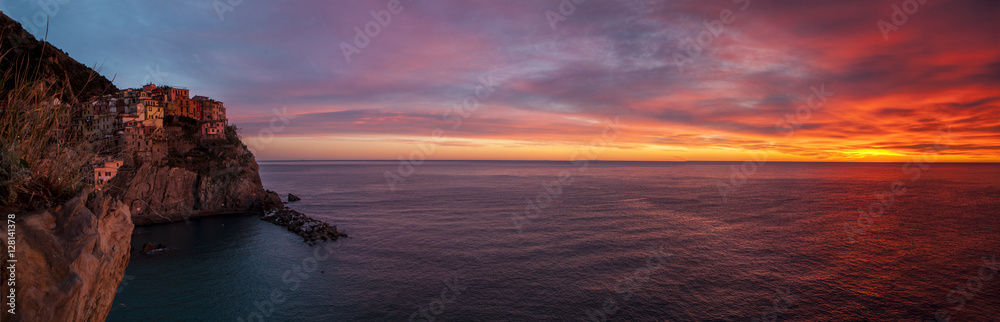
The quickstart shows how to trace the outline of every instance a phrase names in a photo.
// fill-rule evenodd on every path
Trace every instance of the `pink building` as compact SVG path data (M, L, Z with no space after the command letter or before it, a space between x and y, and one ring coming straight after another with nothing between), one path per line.
M105 162L102 167L95 167L94 170L95 187L98 189L102 189L104 185L114 177L117 173L118 169L122 166L123 162L124 161L116 160L115 161Z
M202 124L202 135L206 137L213 138L223 138L225 135L226 121L210 121Z

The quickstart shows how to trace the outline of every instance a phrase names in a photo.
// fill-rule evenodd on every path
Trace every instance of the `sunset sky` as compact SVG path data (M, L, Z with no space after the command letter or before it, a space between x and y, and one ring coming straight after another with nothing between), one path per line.
M401 1L394 14L389 11L392 1L67 1L4 0L0 9L38 36L45 34L34 18L50 16L48 40L84 64L102 66L101 72L121 88L139 87L145 82L188 87L194 95L205 95L224 101L231 119L260 160L319 159L398 159L423 148L429 159L567 160L580 151L590 151L600 160L748 160L751 154L768 151L768 160L838 161L909 161L922 154L941 154L937 161L1000 161L1000 1L789 1L731 0L653 1L587 1L574 6L572 1ZM366 25L374 37L357 41L355 27L364 32ZM348 45L358 49L345 58ZM620 126L608 131L608 120Z

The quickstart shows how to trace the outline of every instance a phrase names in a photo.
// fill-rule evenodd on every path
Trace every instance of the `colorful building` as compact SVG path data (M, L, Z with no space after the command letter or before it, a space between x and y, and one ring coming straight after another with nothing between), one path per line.
M226 121L210 121L202 124L202 135L209 138L224 138L225 134Z
M169 150L168 138L164 120L168 116L180 116L197 120L202 136L206 138L224 138L228 123L224 104L204 96L189 97L189 89L148 84L141 88L135 89L127 89L110 94L95 97L85 104L88 113L76 119L74 126L94 141L103 158L93 164L95 185L100 188L115 175L125 160L140 162L159 162L167 157Z
M94 170L94 181L96 189L102 189L104 185L112 179L117 173L119 168L123 165L123 161L119 160L115 160L113 161L101 162L103 166L95 167Z

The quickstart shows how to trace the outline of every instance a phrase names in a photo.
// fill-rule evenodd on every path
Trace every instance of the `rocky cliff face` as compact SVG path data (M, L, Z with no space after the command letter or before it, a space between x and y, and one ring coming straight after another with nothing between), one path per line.
M250 166L225 170L215 175L203 175L181 167L159 166L144 164L134 171L135 174L122 176L120 199L129 206L136 225L176 221L202 216L227 213L254 212L282 207L280 198L276 193L263 190L257 170L256 161Z
M252 154L240 141L233 129L229 129L225 139L208 139L194 135L183 129L184 124L167 125L169 132L175 132L170 141L168 158L160 162L148 162L121 169L106 189L113 195L129 206L133 221L137 225L176 221L203 216L228 213L260 212L283 207L280 197L275 193L264 190L258 171L258 166Z
M110 311L115 294L129 260L130 238L133 228L128 207L124 204L88 190L81 193L64 204L54 208L29 212L17 215L15 227L16 237L15 263L16 281L15 285L16 297L15 314L10 314L5 306L2 316L4 321L103 321ZM4 261L6 268L8 259L5 252ZM4 294L9 294L6 282Z

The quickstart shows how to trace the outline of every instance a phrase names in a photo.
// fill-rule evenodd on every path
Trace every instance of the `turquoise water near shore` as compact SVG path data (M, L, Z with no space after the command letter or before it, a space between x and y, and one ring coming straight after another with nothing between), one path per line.
M942 311L959 320L992 320L1000 316L1000 278L989 264L1000 252L1000 164L933 164L916 178L900 164L768 163L747 174L747 181L733 186L732 175L741 163L590 162L586 168L566 162L426 161L390 190L384 172L397 173L398 161L326 161L322 162L261 162L261 175L266 188L304 198L290 207L335 225L352 237L315 246L304 244L299 236L252 216L224 216L142 227L133 235L133 256L108 321L162 320L329 321L364 320L691 320L866 320L931 319ZM170 247L162 253L141 256L136 250L146 241L164 242ZM891 194L894 180L901 180L905 193ZM731 185L724 200L720 194L719 181ZM883 214L867 218L858 208L875 210Z

